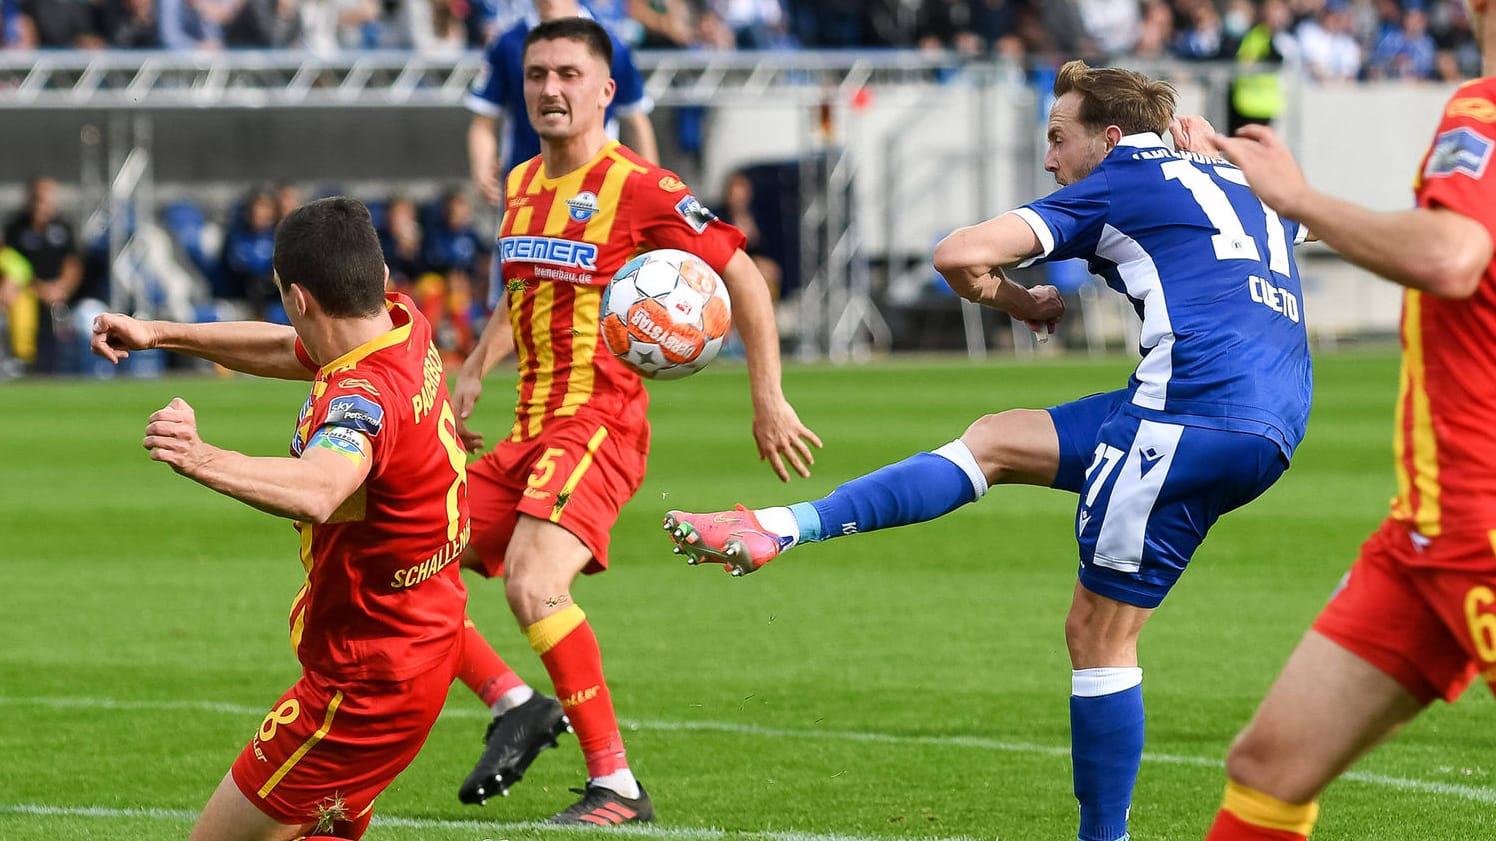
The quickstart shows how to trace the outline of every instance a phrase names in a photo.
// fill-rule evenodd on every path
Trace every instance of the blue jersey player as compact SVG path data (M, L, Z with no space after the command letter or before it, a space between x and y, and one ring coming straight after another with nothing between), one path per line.
M484 70L473 81L465 105L473 114L468 134L470 174L477 189L489 204L498 205L504 194L502 179L513 167L540 154L540 141L528 117L523 92L523 47L527 33L542 21L565 17L594 17L588 7L576 0L533 0L533 10L486 46ZM657 142L648 116L654 105L644 90L643 77L634 62L632 51L615 35L611 35L613 43L612 75L616 84L614 99L607 112L609 135L617 139L620 127L626 131L626 145L650 162L658 162ZM572 102L542 103L542 107L571 108ZM496 123L504 121L502 150Z
M1054 287L1025 288L1004 277L1003 268L1077 256L1133 303L1142 319L1142 359L1126 388L1042 410L1009 410L978 419L961 438L843 484L824 499L777 508L698 514L670 511L664 526L690 562L721 562L736 575L751 572L788 548L807 542L933 519L981 497L992 484L1019 483L1051 486L1079 494L1074 526L1079 546L1079 579L1065 627L1072 668L1072 753L1082 841L1126 839L1129 806L1143 747L1144 719L1136 639L1218 517L1258 497L1282 475L1305 431L1313 383L1292 245L1306 234L1299 224L1280 218L1253 196L1239 170L1216 158L1168 148L1162 139L1174 107L1173 88L1126 70L1090 68L1076 60L1063 66L1055 82L1045 167L1063 187L1049 196L945 238L935 249L935 266L961 296L1008 313L1043 332L1064 315Z

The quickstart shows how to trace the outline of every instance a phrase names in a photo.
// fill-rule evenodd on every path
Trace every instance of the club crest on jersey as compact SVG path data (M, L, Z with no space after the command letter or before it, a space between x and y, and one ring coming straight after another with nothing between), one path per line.
M596 213L599 208L597 197L595 193L588 191L580 194L566 201L569 211L569 215L572 220L578 222L586 222Z
M703 233L712 220L718 219L716 215L691 194L688 194L675 205L676 212L699 234Z
M1496 146L1496 142L1467 127L1459 127L1443 133L1436 138L1433 150L1430 154L1423 174L1425 178L1446 177L1462 172L1476 179L1481 178Z

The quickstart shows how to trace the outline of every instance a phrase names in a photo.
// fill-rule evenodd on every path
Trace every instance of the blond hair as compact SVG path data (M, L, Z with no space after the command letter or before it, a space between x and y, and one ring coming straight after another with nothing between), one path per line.
M1125 135L1143 132L1163 133L1168 127L1175 109L1175 89L1167 82L1152 80L1140 73L1119 68L1091 68L1083 60L1074 60L1062 65L1052 88L1056 98L1073 91L1081 95L1081 100L1077 113L1078 120L1090 129L1101 130L1110 125L1117 125Z

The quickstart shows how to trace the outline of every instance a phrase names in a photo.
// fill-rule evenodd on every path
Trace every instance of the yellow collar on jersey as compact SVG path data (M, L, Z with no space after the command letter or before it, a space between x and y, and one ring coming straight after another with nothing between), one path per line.
M388 300L385 304L393 316L404 315L404 323L358 346L322 367L321 373L328 376L339 371L354 368L358 362L378 351L407 341L410 335L413 318L410 312L402 305Z

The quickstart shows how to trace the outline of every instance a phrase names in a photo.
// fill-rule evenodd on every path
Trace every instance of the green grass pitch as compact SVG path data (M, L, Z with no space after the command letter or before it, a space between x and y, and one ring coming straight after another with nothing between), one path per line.
M927 838L1040 841L1075 837L1068 754L1068 669L1061 623L1074 582L1073 497L1044 489L1002 488L942 521L799 549L745 580L685 566L658 527L664 509L784 503L823 495L844 479L954 438L981 413L1017 406L1039 407L1122 384L1130 361L1031 363L895 362L848 368L788 366L785 389L806 422L826 440L812 478L782 486L754 454L744 370L724 362L688 381L653 386L654 450L648 479L615 528L612 572L580 582L576 594L599 634L633 766L654 797L661 819L639 838L801 841ZM301 575L291 528L153 465L139 445L146 416L178 394L195 405L205 438L256 454L283 454L305 385L207 378L99 383L13 383L0 386L0 839L179 839L269 705L297 675L284 620ZM1136 840L1199 839L1222 792L1221 758L1292 647L1386 509L1393 487L1389 451L1396 356L1376 352L1319 356L1316 409L1296 466L1263 498L1219 524L1142 638L1149 739L1132 816ZM1326 794L1316 841L1457 841L1496 838L1496 707L1480 687L1454 706L1438 705ZM585 773L573 737L541 757L510 797L479 808L459 805L455 789L479 751L486 710L459 684L422 755L380 800L371 839L534 839L572 836L532 824L571 803ZM470 579L472 616L532 684L549 684L504 607L500 583ZM475 424L493 437L508 426L513 381L493 377Z

